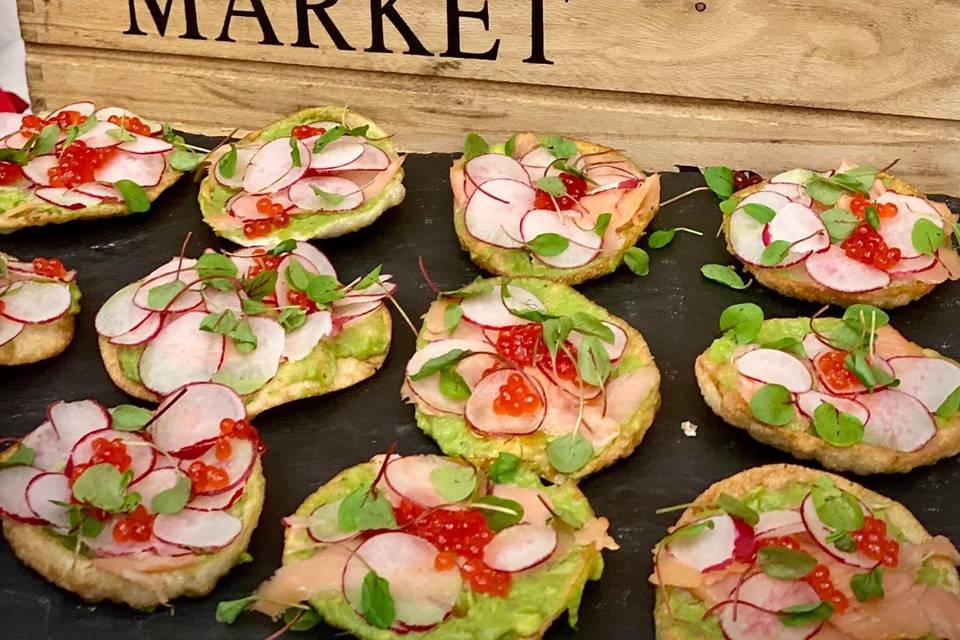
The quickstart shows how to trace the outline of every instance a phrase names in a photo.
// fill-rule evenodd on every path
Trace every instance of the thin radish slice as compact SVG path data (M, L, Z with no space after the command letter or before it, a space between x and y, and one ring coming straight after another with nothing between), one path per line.
M211 313L219 313L226 310L230 310L238 313L242 313L243 299L238 291L234 289L222 290L215 289L210 286L202 290L202 295L205 305L206 310Z
M464 165L465 189L465 195L469 198L479 186L493 179L510 179L527 184L531 184L529 175L522 165L510 156L497 153L488 153L473 158Z
M154 497L161 493L174 487L181 475L175 467L167 466L166 467L154 468L142 477L130 484L129 491L136 492L141 496L141 504L150 511L154 512L151 505Z
M332 314L328 311L318 311L307 315L303 325L287 334L283 345L282 356L287 362L297 362L307 357L321 340L331 334L333 330Z
M263 145L251 159L244 174L241 184L244 190L253 194L264 194L281 190L299 180L307 170L311 161L310 150L303 142L294 138L277 138ZM299 167L295 166L292 154L291 140L295 140L300 156Z
M526 183L505 179L495 179L486 182L470 197L465 210L465 226L470 235L484 242L503 248L518 248L523 246L520 236L520 226L523 215L533 208L535 199L535 190Z
M76 186L74 190L80 193L106 201L121 201L122 197L118 190L113 185L100 182L89 182Z
M811 361L823 353L833 351L834 349L821 340L815 333L811 332L804 337L802 344L805 354Z
M431 479L433 473L440 469L472 469L442 456L432 455L418 455L394 458L387 463L384 478L391 489L396 493L426 508L438 507L451 503L439 491ZM474 472L474 483L477 476Z
M334 307L334 318L340 324L346 323L367 315L383 307L382 302L378 301L366 302L355 303Z
M500 369L485 376L473 390L466 404L465 411L465 419L472 429L486 436L509 437L529 434L537 431L542 424L546 413L546 396L535 381L517 369ZM501 394L501 387L506 386L512 375L518 375L525 379L527 385L539 398L538 406L531 412L518 416L498 414L493 405Z
M114 525L119 521L119 516L114 516L105 521L100 534L95 538L84 538L83 542L92 550L95 557L118 557L148 554L155 556L172 557L190 555L190 551L182 547L171 545L152 537L145 541L129 541L117 542L114 538L112 533Z
M837 291L854 293L871 291L883 288L890 283L890 277L888 273L880 269L849 258L842 248L836 245L831 245L826 251L815 253L809 256L804 263L807 272L813 280L825 287Z
M71 451L67 467L67 472L82 464L88 464L95 454L94 447L94 441L101 438L110 441L120 440L126 447L127 453L131 459L129 468L133 475L131 483L137 482L151 471L156 463L156 451L144 437L136 432L128 432L111 429L103 429L88 433L78 441Z
M165 153L173 150L173 145L161 139L143 135L132 133L131 134L135 139L122 142L119 146L119 149L129 153L140 155L148 155L152 154Z
M763 240L764 225L749 215L742 208L734 211L731 215L728 223L730 248L733 254L743 262L756 266L760 266L763 253L766 246Z
M792 244L791 254L803 256L809 253L826 249L830 244L830 237L824 224L818 215L810 207L800 203L792 202L780 208L776 215L766 227L769 243L781 240ZM786 263L791 259L787 258Z
M614 338L613 344L602 340L601 343L604 347L611 362L616 362L621 358L624 352L628 341L628 337L625 331L619 326L606 320L601 323L606 326L613 332ZM572 331L569 336L568 341L579 351L581 345L583 341L587 336L577 331Z
M528 174L530 183L544 177L560 175L561 171L553 165L558 159L550 150L543 146L539 146L532 149L520 158L520 163Z
M734 560L738 537L745 534L731 516L724 514L701 520L696 522L712 522L713 526L691 536L679 536L668 542L667 549L676 559L689 567L702 572L722 569ZM753 538L751 529L750 537Z
M143 309L151 311L158 311L179 312L192 310L202 304L203 298L199 288L199 276L193 268L194 261L185 261L181 262L175 258L140 281L138 289L134 295L133 303ZM150 294L152 290L166 288L178 280L185 290L167 303L161 304L159 300L151 304Z
M55 502L70 504L72 497L72 493L69 479L66 475L58 473L41 473L33 478L26 487L25 496L28 507L37 518L46 522L60 530L67 531L70 527L69 509Z
M406 385L413 394L429 411L438 413L456 415L464 415L466 408L467 400L451 398L441 392L439 374L419 380L406 379ZM501 362L498 356L492 353L477 353L465 357L456 366L456 371L464 380L471 390L476 386L487 371Z
M946 400L960 385L960 366L953 362L945 359L921 357L897 357L888 361L893 370L894 375L900 382L897 390L916 398L931 412L936 412Z
M94 400L81 400L73 402L58 401L49 406L47 413L49 421L59 438L66 453L69 453L78 442L89 433L110 428L112 421L109 411L100 403Z
M4 317L0 314L0 347L10 342L20 335L25 325L23 323Z
M152 120L143 118L128 110L118 107L103 107L94 112L95 117L100 121L108 122L111 117L115 116L120 119L131 119L135 117L139 118L141 123L149 127L151 135L162 131L162 123Z
M867 407L871 414L864 432L863 442L903 452L917 451L927 444L937 433L936 424L924 405L914 397L897 390L887 389L858 395L857 400Z
M273 214L259 211L258 204L262 198L269 197L272 203L281 205L284 211L289 211L296 206L288 195L288 190L266 195L257 195L240 192L226 202L224 206L230 215L241 220L271 219Z
M770 179L770 184L779 183L786 183L798 185L803 185L815 175L816 175L813 171L806 169L792 169L777 175Z
M224 336L201 330L200 326L207 313L200 311L185 313L162 328L158 335L148 344L141 357L139 367L141 381L148 389L161 396L169 394L180 387L192 383L209 381L219 368L224 358L225 342Z
M489 343L481 340L463 339L447 339L431 342L420 349L411 357L406 366L407 381L415 395L431 407L441 412L459 415L463 413L466 401L453 399L441 393L439 389L439 375L429 376L419 380L413 380L412 376L416 375L429 360L442 356L455 350L459 350L481 354L492 354L496 352L495 348Z
M462 583L459 569L455 567L439 571L435 565L438 550L425 539L403 532L386 532L372 537L359 546L344 568L342 579L343 594L350 605L361 615L363 611L362 600L364 578L372 571L388 582L395 609L394 630L405 631L410 628L424 631L444 620L453 608L460 594Z
M266 249L262 247L243 247L231 252L224 252L234 263L237 267L238 271L241 276L247 276L252 268L257 265L257 258L267 257Z
M98 312L95 319L95 329L99 335L109 338L121 336L133 330L141 324L154 313L134 304L134 298L140 286L140 282L134 282L114 293L103 305Z
M769 183L764 187L764 191L768 191L781 194L793 201L808 206L812 205L813 200L807 192L805 188L797 184L783 183Z
M245 489L241 488L234 491L212 495L199 495L192 498L185 508L198 511L219 511L231 508L243 495Z
M44 187L36 190L34 193L37 197L46 202L65 209L76 210L100 204L101 199L62 187Z
M871 569L879 565L879 561L871 559L859 551L851 552L845 552L838 549L828 539L833 532L828 526L824 524L817 514L812 495L808 494L802 503L800 512L807 531L821 549L838 561L848 565L865 569ZM861 503L865 515L871 515L869 509Z
M22 443L35 451L33 466L46 471L53 471L63 469L71 447L66 446L61 440L51 422L48 420L22 438Z
M924 255L913 258L903 258L887 270L891 275L911 274L920 273L933 269L938 263L936 256L932 255Z
M914 198L907 200L908 196L904 196L892 191L887 191L876 200L877 204L893 204L897 206L899 212L894 216L880 219L880 226L878 233L889 248L896 248L900 250L902 258L915 258L924 255L913 245L912 236L914 227L920 220L925 219L940 228L943 228L944 221L938 212L921 199Z
M719 621L725 637L731 640L758 640L772 638L779 640L805 640L817 634L823 623L818 621L798 626L786 626L776 613L793 606L814 605L820 602L820 598L814 589L807 582L800 580L776 580L762 573L756 573L744 580L740 587L731 594L731 601L719 614Z
M19 522L34 524L44 524L43 520L37 517L35 513L31 510L26 498L27 488L30 482L36 477L45 473L40 470L32 467L20 465L0 469L0 515L5 515Z
M250 439L230 438L231 451L230 456L224 461L219 458L215 447L211 448L197 459L208 465L217 466L227 473L228 483L223 487L218 489L195 493L199 495L212 495L231 494L244 484L251 474L258 456L256 445ZM187 459L180 462L181 472L186 473L189 467L196 459Z
M395 283L386 281L385 277L381 277L379 283L374 283L362 290L350 289L351 284L347 286L349 290L344 298L333 301L332 305L335 307L344 304L354 304L360 302L380 301L387 297L394 295L398 287Z
M754 193L746 197L738 203L738 209L742 209L749 204L758 204L766 206L773 210L775 213L784 207L790 204L791 200L786 196L776 191L766 189Z
M94 103L87 101L77 101L79 102L70 103L59 108L51 112L45 119L49 120L54 118L61 113L71 111L76 112L85 117L95 113L96 108Z
M372 144L366 143L363 146L363 153L356 159L348 163L333 170L338 172L347 171L381 171L387 169L390 164L390 158L387 153Z
M176 456L188 451L198 445L211 444L221 435L220 423L223 418L238 420L246 418L246 409L241 397L227 386L211 383L200 383L186 386L184 393L166 398L157 409L158 416L150 428L154 443L162 450L167 451Z
M364 153L366 145L354 138L346 137L329 143L325 148L311 157L310 168L319 171L338 169L357 161Z
M166 543L186 548L213 551L227 546L239 535L244 526L240 519L223 511L215 511L205 512L185 509L173 515L159 514L154 521L153 532L156 538Z
M244 175L251 160L258 150L258 147L248 146L244 147L237 147L237 158L234 172L229 178L222 173L219 162L215 163L213 173L215 181L221 185L231 188L237 189L241 188Z
M114 132L119 131L119 126L105 121L98 121L89 131L77 137L77 140L82 141L88 148L97 149L113 148L118 147L122 142L115 132L112 136L109 132Z
M301 180L293 184L290 188L290 198L297 207L305 211L346 211L354 209L363 203L364 197L362 192L357 185L346 179L334 176L318 176Z
M248 394L258 390L268 383L277 374L285 342L285 333L283 327L274 319L261 317L249 317L248 321L252 332L257 341L257 346L252 351L246 352L240 351L232 340L227 340L223 361L212 380L229 386L242 395Z
M599 254L602 238L591 230L579 227L571 217L550 210L534 209L524 214L520 226L520 237L525 243L529 243L542 234L556 234L568 239L567 249L555 256L540 255L534 252L534 256L543 263L558 268L574 268L585 265L594 259Z
M809 418L812 419L817 408L824 403L832 405L840 412L848 413L858 419L865 425L870 417L870 411L861 403L852 399L825 394L815 391L808 391L797 396L797 404L801 412Z
M801 393L811 390L813 383L813 378L806 366L796 357L786 352L775 349L759 348L747 352L736 359L735 363L738 370L741 374L751 379L770 384L780 384L793 393Z
M788 533L796 533L805 531L801 515L798 510L774 510L760 513L758 522L754 529L756 537L772 535L788 535Z
M488 329L498 329L527 323L528 321L513 314L510 310L538 311L545 312L546 308L538 297L531 292L517 285L509 284L507 288L508 298L504 299L501 294L501 288L495 287L483 293L466 298L461 304L464 319L472 323Z
M313 245L308 242L298 241L293 253L308 260L318 270L317 272L323 275L328 275L337 278L337 273L332 263L324 253Z
M339 528L339 510L342 500L338 500L319 507L312 512L308 519L307 533L314 541L323 544L331 544L354 538L359 535L361 531L345 532Z
M13 149L21 149L25 147L30 140L30 137L24 136L20 131L7 136L2 140L5 147Z
M34 183L43 186L50 186L50 178L48 173L49 169L58 166L58 159L56 155L45 155L32 158L26 165L20 167L25 176Z
M548 525L520 524L506 528L497 533L483 549L483 563L496 570L512 573L529 569L546 561L553 553L557 546L557 531Z
M130 180L143 187L149 188L159 184L167 166L163 154L137 155L119 151L103 165L96 169L94 176L97 181L112 183L125 179Z

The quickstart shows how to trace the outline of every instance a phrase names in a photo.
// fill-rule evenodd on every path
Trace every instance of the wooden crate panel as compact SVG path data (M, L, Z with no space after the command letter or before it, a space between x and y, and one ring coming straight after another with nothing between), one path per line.
M111 50L150 52L447 77L649 94L734 100L960 120L960 2L919 0L847 0L801 0L786 2L763 0L569 0L96 0L18 0L25 40L29 43L67 44Z

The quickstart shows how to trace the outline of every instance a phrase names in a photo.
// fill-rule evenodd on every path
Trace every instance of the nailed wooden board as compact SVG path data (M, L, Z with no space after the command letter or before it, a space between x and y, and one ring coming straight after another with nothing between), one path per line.
M664 95L734 100L960 120L960 71L960 6L955 2L888 0L880 9L873 0L781 2L746 0L657 2L653 0L535 0L526 3L513 0L399 0L395 2L356 0L101 0L97 2L18 0L26 42L79 45L118 52L135 51L414 74ZM371 5L393 7L383 16L371 15ZM489 52L496 60L464 57ZM466 15L449 14L451 7Z
M256 129L290 112L319 103L346 104L380 122L409 151L451 151L461 148L464 133L475 130L492 139L504 139L516 131L549 129L625 149L646 169L664 169L676 164L725 164L770 173L794 166L833 167L843 158L882 166L900 157L899 173L928 192L960 192L960 126L955 122L698 100L650 97L620 92L578 91L450 78L433 78L363 71L325 70L321 75L308 67L127 53L121 58L103 50L34 45L30 50L28 71L36 108L54 107L81 98L105 104L122 104L146 116L170 121L192 130L214 133Z

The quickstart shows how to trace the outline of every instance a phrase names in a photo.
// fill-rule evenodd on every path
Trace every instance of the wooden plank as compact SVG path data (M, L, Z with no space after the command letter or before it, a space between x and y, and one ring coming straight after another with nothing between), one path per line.
M953 1L887 0L880 6L873 0L811 0L780 2L765 0L682 1L630 0L446 0L97 0L18 0L25 39L29 42L261 61L331 68L367 70L664 95L735 100L891 114L960 119L960 3ZM456 56L490 51L498 42L495 61ZM152 4L163 25L163 9L170 7L162 37L150 11ZM464 12L487 10L487 20L455 14L457 8ZM385 5L396 12L372 16L371 7ZM374 26L382 29L382 48L373 37ZM309 7L328 6L326 13L313 13ZM536 7L542 8L543 24L535 20ZM328 17L329 34L325 30L320 15ZM229 6L238 14L226 21ZM131 7L137 28L131 28Z
M146 54L111 55L100 50L32 45L28 52L28 72L33 94L43 98L35 107L55 106L81 98L128 106L143 115L173 122L189 130L210 133L255 129L285 114L319 102L347 105L376 119L395 134L402 149L419 152L451 151L461 148L464 133L474 130L492 139L504 139L515 131L550 129L626 149L645 168L668 170L675 164L724 164L768 173L795 166L831 167L842 158L881 165L900 157L899 173L927 190L960 194L960 127L952 121L855 114L843 112L639 96L625 93L569 90L447 78L434 78L334 69L319 75L309 68L223 60L205 61L187 57L167 58Z

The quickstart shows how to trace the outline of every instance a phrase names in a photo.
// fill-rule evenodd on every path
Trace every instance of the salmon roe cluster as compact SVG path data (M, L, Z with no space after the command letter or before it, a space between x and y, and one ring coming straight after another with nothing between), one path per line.
M326 129L322 127L314 127L310 125L298 125L293 127L291 134L294 137L301 140L324 134L326 133Z
M116 152L114 147L99 148L89 148L83 140L76 140L60 153L58 163L47 170L50 185L56 187L72 187L89 182L95 181L95 171L111 159Z
M265 271L276 271L282 258L269 255L264 249L258 249L252 257L254 265L249 268L247 276L254 277Z
M138 505L134 511L115 523L112 530L112 537L117 542L148 542L152 536L153 524L156 515L150 515L143 505Z
M587 190L587 181L580 177L569 173L561 173L559 176L566 189L566 195L555 197L545 191L538 189L536 190L534 206L538 209L557 210L568 210L573 209L577 201L585 195Z
M508 376L506 384L500 386L498 395L493 402L494 411L499 415L506 415L517 417L530 415L538 411L542 405L541 400L524 377L518 373L513 373Z
M221 435L215 443L215 454L218 460L223 461L229 458L232 454L231 439L245 439L251 441L259 454L265 453L265 446L256 428L246 419L236 420L225 418L220 423L220 429Z
M500 332L497 338L496 348L498 353L511 362L520 367L537 365L551 372L554 372L554 362L545 343L542 338L542 326L538 323L528 323L511 327ZM578 377L575 361L576 351L572 344L567 342L564 349L559 350L556 357L556 374L563 380L576 381Z
M858 193L852 199L850 205L850 211L862 220L866 220L866 211L868 207L874 207L877 213L880 218L891 218L897 215L898 211L897 205L893 203L877 203L869 201L864 195Z
M482 560L484 547L494 538L494 533L488 526L482 513L476 509L437 509L429 511L403 498L394 511L397 523L409 533L430 541L439 551L434 563L438 570L447 570L459 565L461 575L470 585L473 591L497 597L505 597L510 594L511 574L487 567Z
M94 439L91 446L93 453L87 463L74 465L71 476L74 481L89 467L101 464L110 464L116 467L121 473L126 471L132 466L132 458L129 454L125 442L119 438L110 439L99 437Z
M828 567L822 564L818 564L804 579L815 591L821 600L830 603L834 611L838 615L844 613L849 606L849 598L835 586L830 576L830 571Z
M868 224L864 223L859 225L850 236L842 242L841 247L849 258L856 260L864 264L887 270L897 264L901 258L901 249L889 247L877 232Z
M765 547L779 547L794 551L800 551L800 543L794 536L772 536L756 540L756 549L758 550Z
M151 132L150 127L142 122L140 118L135 116L129 117L123 117L116 115L108 117L109 122L118 126L132 133L145 136L149 136Z
M308 293L290 289L287 294L287 303L294 306L298 306L306 312L309 313L316 311L318 308L315 302L309 298Z
M187 470L187 475L190 480L192 485L191 490L192 495L214 491L226 488L229 484L230 479L228 473L221 467L214 465L210 465L200 460L195 460L189 466Z
M35 273L42 276L56 279L63 278L66 274L66 269L59 259L48 259L39 257L32 260L32 266Z
M0 161L0 185L11 185L16 183L25 178L20 165L9 161Z
M27 137L39 134L45 127L51 124L56 124L64 132L71 126L79 125L86 120L86 116L76 111L69 110L62 111L52 118L44 119L34 114L26 114L21 121L20 134Z
M897 541L887 536L887 529L884 520L871 516L866 516L862 528L850 534L857 545L859 551L868 557L879 562L885 567L894 568L898 565L899 559L900 546Z
M290 217L282 203L275 202L266 196L259 198L256 204L257 211L266 217L246 222L243 226L243 230L245 237L252 239L269 235L273 229L280 229L289 226L290 222Z
M831 351L823 354L815 360L815 366L826 381L828 386L832 389L837 391L841 391L858 388L860 383L856 376L846 368L844 363L847 353L842 351Z

